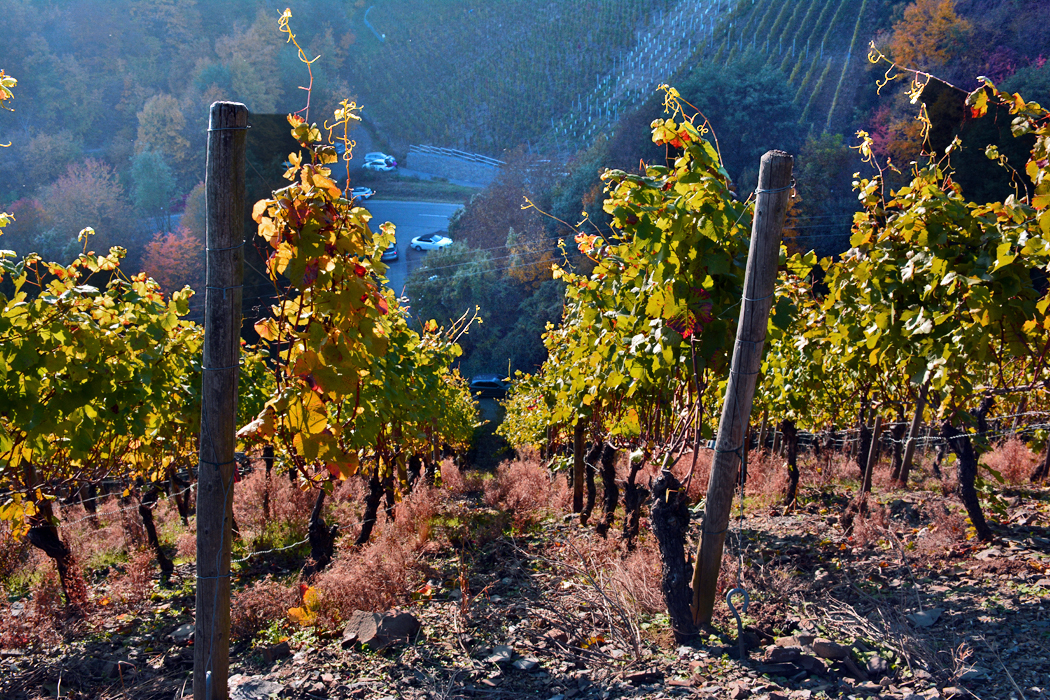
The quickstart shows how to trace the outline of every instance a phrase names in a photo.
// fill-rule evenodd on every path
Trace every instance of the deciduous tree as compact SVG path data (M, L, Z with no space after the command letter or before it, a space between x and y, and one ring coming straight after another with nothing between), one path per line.
M204 271L204 246L201 240L184 227L180 226L170 233L158 232L146 247L146 252L142 265L144 271L160 284L161 288L168 293L188 286L201 291Z
M42 199L57 235L62 241L75 241L79 232L86 227L94 228L96 235L93 244L97 249L105 250L114 245L129 247L132 242L134 223L130 203L114 169L104 161L89 159L82 163L73 165L52 185L45 189Z
M893 59L900 64L908 67L927 71L947 65L952 59L965 53L973 27L971 23L957 14L955 8L956 0L916 0L905 9L903 19L894 25L889 47Z

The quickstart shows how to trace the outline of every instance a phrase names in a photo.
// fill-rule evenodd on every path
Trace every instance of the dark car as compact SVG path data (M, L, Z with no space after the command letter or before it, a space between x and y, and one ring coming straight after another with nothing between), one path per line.
M396 242L391 242L381 255L381 261L386 262L396 261L398 258L398 251Z
M506 398L508 387L508 383L501 380L499 376L495 374L484 374L474 376L471 380L469 386L471 393L480 398Z

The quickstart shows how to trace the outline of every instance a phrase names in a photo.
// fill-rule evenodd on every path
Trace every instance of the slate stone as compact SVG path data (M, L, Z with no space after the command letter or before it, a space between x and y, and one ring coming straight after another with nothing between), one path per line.
M849 654L848 648L842 645L823 638L815 638L811 645L817 656L827 659L845 659Z
M376 613L358 610L353 613L343 632L342 643L344 648L357 644L367 644L371 649L381 650L398 643L410 642L418 633L421 627L420 621L413 615L409 613L392 611L384 613Z
M755 669L761 673L789 678L798 674L801 668L791 663L775 663L767 664L763 663L755 665Z
M195 627L194 623L187 623L180 626L171 632L171 636L177 644L188 644L192 642L195 632Z
M789 647L775 646L767 650L765 661L772 663L795 662L801 657L801 651L800 647Z
M828 672L828 666L820 659L812 655L802 654L795 663L810 673L822 676L826 676Z
M544 638L550 641L554 641L563 644L567 644L569 640L568 634L560 629L554 628L549 630L544 634Z
M514 655L514 651L512 647L505 645L497 645L493 650L492 654L485 659L486 663L502 664L510 662Z
M265 663L272 664L277 660L291 655L291 651L288 642L282 642L274 646L262 648L261 651Z
M260 676L246 676L239 674L229 677L229 700L268 700L271 696L280 694L284 690L284 686Z
M890 667L889 662L880 655L874 655L868 658L865 671L873 678L880 678L889 673Z
M657 669L651 669L634 672L626 675L624 679L633 685L640 685L654 683L661 681L664 677L664 673Z
M934 608L906 615L906 616L917 628L925 628L930 627L936 623L943 612L943 609Z

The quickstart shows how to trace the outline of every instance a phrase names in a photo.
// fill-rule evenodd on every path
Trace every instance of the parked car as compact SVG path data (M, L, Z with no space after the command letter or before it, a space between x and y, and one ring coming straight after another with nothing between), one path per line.
M396 242L391 242L381 255L381 261L386 262L396 261L399 257Z
M441 232L435 232L413 238L410 244L412 248L418 251L427 250L437 250L451 245L453 241Z
M503 381L497 374L483 374L475 375L471 380L469 386L471 393L480 398L505 398L508 390L508 383Z
M390 165L396 167L397 163L393 156L380 152L371 152L365 154L364 158L365 162L378 161L385 161Z
M374 160L370 161L366 161L362 166L363 169L381 172L390 172L396 170L396 166L389 161L383 160Z
M366 200L372 197L376 193L371 188L365 187L356 187L351 189L350 194L352 199L359 199Z

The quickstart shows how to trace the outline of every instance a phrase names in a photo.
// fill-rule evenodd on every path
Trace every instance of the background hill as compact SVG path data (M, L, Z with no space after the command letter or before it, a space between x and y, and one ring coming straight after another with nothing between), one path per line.
M365 150L385 150L403 160L413 144L482 152L507 163L491 186L476 193L453 227L453 238L464 244L456 283L432 272L411 284L471 285L449 296L464 304L500 301L491 323L471 337L464 365L468 371L534 364L544 356L536 337L547 321L559 318L560 289L545 270L585 211L590 223L603 231L601 169L632 169L667 157L649 141L649 123L663 111L659 84L673 84L710 122L724 161L742 199L754 185L760 153L776 147L796 154L797 193L790 232L793 246L831 256L846 249L855 202L851 179L863 166L850 146L858 129L872 134L878 155L905 167L924 144L901 81L877 92L886 66L873 67L866 58L871 41L890 57L970 91L982 74L1035 100L1049 100L1050 0L660 0L644 3L603 0L485 2L481 0L311 0L293 5L293 28L314 62L310 119L321 120L346 96L363 105L364 123L353 135ZM7 37L2 68L19 79L15 113L0 113L0 169L0 206L18 219L4 231L3 247L62 260L77 251L76 233L86 225L97 229L96 247L118 244L129 248L129 263L172 285L200 285L203 226L202 180L207 107L215 99L243 100L254 115L256 143L280 132L280 116L303 108L307 76L270 6L255 0L206 4L187 0L0 0ZM255 143L252 162L253 194L279 185L280 145ZM981 197L1003 187L981 153L968 151L957 156L977 175L962 183ZM964 127L955 89L950 88L937 137L950 139ZM350 179L372 184L381 195L408 191L406 182L357 170ZM449 196L452 188L412 183L412 196ZM524 196L552 216L521 210ZM453 314L453 309L423 307L418 313Z

